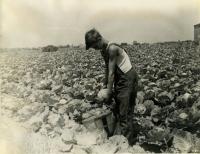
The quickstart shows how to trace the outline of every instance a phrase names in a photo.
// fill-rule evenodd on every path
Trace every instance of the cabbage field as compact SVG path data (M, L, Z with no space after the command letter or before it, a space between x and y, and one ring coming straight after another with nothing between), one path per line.
M95 102L99 90L103 87L104 73L104 63L99 51L91 50L87 51L82 48L60 48L54 52L43 52L39 49L1 49L0 54L0 86L1 94L23 99L24 103L12 102L1 104L1 108L4 114L31 128L32 131L53 138L60 138L65 146L58 152L63 153L114 153L127 152L131 153L156 152L200 152L200 52L193 41L180 41L178 42L169 42L149 44L147 43L141 43L123 46L126 50L139 76L139 86L133 120L135 130L138 134L136 146L129 146L126 139L122 136L115 136L107 138L105 132L96 128L90 129L82 125L82 121L88 118L99 115L110 108L106 105L101 106Z

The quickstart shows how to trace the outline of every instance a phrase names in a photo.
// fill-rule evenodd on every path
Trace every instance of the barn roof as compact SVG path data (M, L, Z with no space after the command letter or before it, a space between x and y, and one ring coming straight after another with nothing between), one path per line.
M194 28L200 28L200 23L195 25L194 24Z

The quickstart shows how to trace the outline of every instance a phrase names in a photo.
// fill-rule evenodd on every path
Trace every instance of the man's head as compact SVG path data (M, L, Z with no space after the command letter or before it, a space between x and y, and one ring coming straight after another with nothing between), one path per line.
M86 50L90 49L88 48L100 49L102 48L101 41L102 41L102 37L100 33L95 29L94 28L92 29L87 32L86 31L85 38Z

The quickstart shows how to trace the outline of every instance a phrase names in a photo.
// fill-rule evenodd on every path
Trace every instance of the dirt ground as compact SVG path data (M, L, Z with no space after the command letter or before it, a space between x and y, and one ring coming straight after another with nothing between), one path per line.
M53 154L57 153L59 154L59 146L63 146L63 142L62 144L59 139L54 138L52 141L52 139L45 136L40 135L42 134L32 132L28 129L22 126L22 124L16 121L17 120L13 117L9 117L8 118L9 114L5 114L2 108L0 107L1 108L1 112L0 121L1 121L0 126L0 153L3 154ZM16 102L18 102L18 99L12 96L6 95L2 95L1 98L1 105L5 103L9 103L9 101Z

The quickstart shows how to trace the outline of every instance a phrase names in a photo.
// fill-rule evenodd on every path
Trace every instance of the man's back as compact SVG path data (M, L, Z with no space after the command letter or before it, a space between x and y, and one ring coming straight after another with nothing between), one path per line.
M124 49L117 45L113 43L109 43L107 49L109 53L109 48L112 46L113 49L117 51L116 60L116 64L120 69L123 73L127 73L132 67L132 65L129 57L125 51Z

